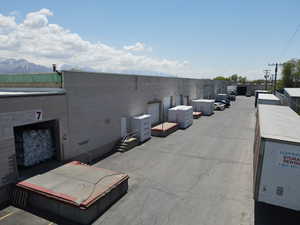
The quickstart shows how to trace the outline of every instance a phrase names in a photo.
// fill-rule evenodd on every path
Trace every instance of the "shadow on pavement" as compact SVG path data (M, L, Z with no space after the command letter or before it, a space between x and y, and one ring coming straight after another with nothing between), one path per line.
M274 206L262 203L255 202L255 217L254 224L257 225L299 225L300 223L300 212L295 211L284 208Z

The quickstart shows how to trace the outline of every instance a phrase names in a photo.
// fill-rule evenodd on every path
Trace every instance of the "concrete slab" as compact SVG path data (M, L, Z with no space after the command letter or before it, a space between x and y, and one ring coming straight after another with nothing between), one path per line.
M24 181L17 183L17 187L21 189L27 190L38 193L57 200L82 208L87 208L92 204L103 196L107 194L124 181L129 179L128 175L121 173L91 166L76 161L74 161L43 174L37 175Z
M38 175L18 183L13 191L12 198L12 204L18 207L31 212L38 212L46 218L49 216L56 217L58 222L65 221L71 224L89 224L103 214L109 207L123 196L128 191L128 175L121 173L87 165L77 161L73 161L55 169L40 175Z

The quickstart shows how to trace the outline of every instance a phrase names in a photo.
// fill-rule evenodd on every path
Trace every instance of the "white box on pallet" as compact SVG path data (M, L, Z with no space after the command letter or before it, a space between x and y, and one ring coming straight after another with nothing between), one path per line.
M300 117L293 110L286 106L267 105L261 104L258 107L255 135L254 148L254 200L295 210L300 210L300 179L299 181L300 173Z
M174 122L178 123L180 128L186 128L192 124L193 122L193 110L191 106L187 106L181 105L172 108L168 110L168 118L169 122Z
M151 115L147 114L143 114L145 115L136 116L132 118L131 123L132 129L137 132L137 136L138 136L140 142L143 142L151 138Z
M204 116L205 115L207 116L213 114L214 108L214 100L206 99L198 99L196 100L192 100L192 105L194 112L202 112Z

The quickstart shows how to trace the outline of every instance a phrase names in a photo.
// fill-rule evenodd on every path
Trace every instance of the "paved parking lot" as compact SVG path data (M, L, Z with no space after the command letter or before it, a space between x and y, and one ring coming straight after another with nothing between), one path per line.
M95 164L97 166L130 174L129 192L93 223L99 225L195 225L201 224L206 225L248 225L299 224L299 214L284 209L263 204L254 204L252 197L252 153L255 119L255 110L253 106L254 98L238 97L232 107L209 117L203 117L198 120L194 120L194 125L185 130L180 130L165 138L153 138L149 141L125 153L116 153ZM54 223L12 207L0 211L0 224L48 225Z
M254 204L252 198L252 149L255 119L252 98L238 98L237 102L233 103L232 107L209 117L203 117L198 120L194 120L193 126L185 130L180 130L166 138L156 138L124 154L116 154L96 164L97 166L129 173L131 178L129 193L109 210L105 215L98 219L94 224L123 224L134 225L138 224L185 225L205 224L209 225L224 224L253 224L254 214Z

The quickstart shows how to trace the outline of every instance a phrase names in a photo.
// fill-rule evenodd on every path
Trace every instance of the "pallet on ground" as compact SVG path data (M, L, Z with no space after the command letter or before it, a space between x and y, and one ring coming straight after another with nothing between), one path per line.
M16 189L13 191L11 200L13 205L29 211L39 211L43 214L49 215L77 224L89 224L96 219L107 210L110 206L127 193L129 176L125 174L108 170L87 165L77 161L69 163L43 174L38 175L16 184Z
M193 112L193 117L194 119L198 119L202 116L202 112Z
M165 137L176 131L179 127L178 123L165 122L156 126L151 129L151 135L154 136L161 137Z

